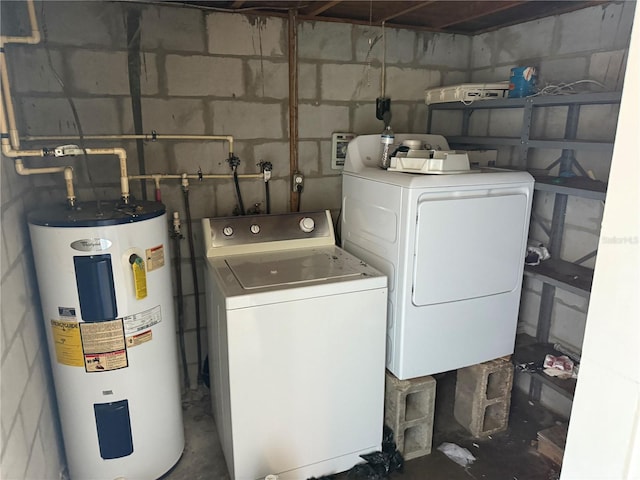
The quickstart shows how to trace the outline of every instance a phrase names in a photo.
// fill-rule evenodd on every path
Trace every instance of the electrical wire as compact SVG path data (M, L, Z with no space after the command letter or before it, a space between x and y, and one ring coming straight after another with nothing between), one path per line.
M303 188L301 185L297 185L296 188L296 189L298 196L297 201L297 205L296 212L300 212L301 205L301 201Z
M184 389L187 390L190 386L189 372L188 372L185 342L184 319L184 303L182 283L182 276L181 253L180 242L182 237L179 233L173 232L174 246L174 251L176 258L175 262L177 297L177 317L179 345L183 370L183 375Z
M49 67L53 75L59 84L71 109L79 139L80 147L83 152L86 167L87 175L91 189L95 199L97 200L97 192L93 178L91 173L90 164L84 140L84 135L78 112L74 101L67 89L66 85L54 67L50 49L48 42L48 32L44 7L46 2L42 2L41 12L42 22L43 43L45 50Z
M270 204L270 192L269 181L265 181L265 196L266 210L266 214L270 214L271 213Z
M198 386L202 384L202 359L200 323L201 325L200 311L199 288L196 264L194 242L192 222L189 201L189 188L183 188L183 192L187 225L188 233L188 241L194 291L194 296L196 320L197 361L198 367L197 382Z
M239 183L237 171L237 167L233 166L233 178L235 186L238 203L239 210L241 215L246 215L246 211L245 210L244 205L241 194Z
M574 89L575 86L585 84L594 84L602 88L607 88L604 84L595 80L585 79L567 83L562 83L555 85L551 84L546 86L536 93L529 96L529 97L533 97L543 95L568 95L577 93Z

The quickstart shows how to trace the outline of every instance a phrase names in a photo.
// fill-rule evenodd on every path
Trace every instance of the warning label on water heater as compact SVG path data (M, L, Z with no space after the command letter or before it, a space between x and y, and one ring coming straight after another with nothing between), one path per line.
M164 255L164 247L162 244L145 250L145 254L146 252L147 270L150 272L159 268L163 267L165 262Z
M79 322L67 320L56 320L52 319L51 322L52 335L55 348L57 362L64 365L81 367L85 365L83 357L83 353L79 326Z
M80 329L84 359L83 363L87 372L94 372L114 370L127 367L128 363L127 354L125 346L124 328L122 318L117 320L101 322L84 322L80 325Z

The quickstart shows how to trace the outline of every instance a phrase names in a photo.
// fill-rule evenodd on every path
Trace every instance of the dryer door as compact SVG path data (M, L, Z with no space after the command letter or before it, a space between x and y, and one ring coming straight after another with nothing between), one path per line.
M414 305L420 306L451 302L499 294L511 291L518 286L522 273L528 212L526 195L513 193L506 195L486 196L486 195L438 198L426 196L422 197L418 205L414 263L412 300Z

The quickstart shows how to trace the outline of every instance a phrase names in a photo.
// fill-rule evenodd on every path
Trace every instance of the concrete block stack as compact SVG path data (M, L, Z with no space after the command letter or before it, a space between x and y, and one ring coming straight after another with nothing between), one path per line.
M458 370L455 396L454 413L454 418L475 437L484 437L507 429L512 388L513 382L513 364L507 359L497 359Z
M387 370L386 374L385 397L385 423L393 430L397 448L407 461L431 453L434 416L436 382L431 375L407 380L399 380Z

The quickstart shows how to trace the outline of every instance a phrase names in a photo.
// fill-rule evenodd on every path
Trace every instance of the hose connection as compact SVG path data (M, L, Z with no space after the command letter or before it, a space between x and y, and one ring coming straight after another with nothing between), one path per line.
M257 164L260 168L263 175L263 179L266 184L271 178L273 167L272 163L267 161L261 161Z
M232 170L235 171L240 164L240 160L239 157L235 156L234 154L230 154L228 160L227 160Z

